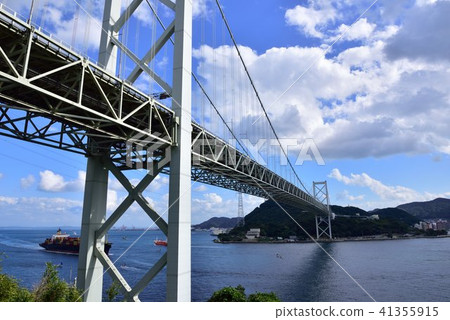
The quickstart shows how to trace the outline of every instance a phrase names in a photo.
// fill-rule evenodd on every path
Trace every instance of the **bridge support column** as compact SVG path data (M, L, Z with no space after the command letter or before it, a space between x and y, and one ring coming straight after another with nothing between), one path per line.
M320 239L324 234L326 238L332 239L331 219L330 214L327 218L316 216L315 215L316 229L316 233L317 239Z
M175 39L173 65L174 63L173 82L172 107L179 122L176 135L177 143L171 150L168 222L167 274L167 301L191 301L191 295L191 138L192 127L191 110L191 85L192 45L192 5L191 0L180 0L176 2L175 30L174 35Z
M122 0L106 0L104 7L102 30L100 42L98 62L107 70L113 74L116 75L117 56L118 48L113 43L112 38L118 38L118 32L113 31L113 26L120 16L121 4Z
M101 156L88 156L82 218L80 251L79 254L77 280L77 286L83 293L83 301L94 301L98 302L102 301L103 273L103 264L97 259L94 248L99 247L103 248L105 241L105 236L97 239L96 232L102 225L105 221L106 215L108 180L108 171L104 166Z
M327 207L328 211L328 216L326 217L319 216L315 216L316 228L316 235L318 240L323 235L332 240L332 234L331 221L334 215L331 211L329 204L329 197L328 193L327 182L323 181L324 182L313 182L313 188L314 196L316 200L322 203Z

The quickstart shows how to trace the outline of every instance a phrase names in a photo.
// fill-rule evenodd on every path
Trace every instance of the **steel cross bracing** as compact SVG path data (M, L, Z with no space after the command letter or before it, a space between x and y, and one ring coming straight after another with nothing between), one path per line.
M323 235L328 238L332 240L332 226L331 221L335 218L335 214L331 210L329 204L329 197L327 183L325 180L320 182L313 182L313 189L314 197L323 204L325 205L328 211L328 215L326 216L321 215L321 216L317 215L315 216L316 230L316 238L318 239L322 237Z
M123 169L128 169L126 159L130 151L130 141L137 136L157 146L134 154L137 161L150 162L164 157L166 148L178 142L173 138L177 120L173 111L157 100L139 91L125 81L114 76L44 33L22 21L2 8L0 12L0 134L78 153L91 154L107 150L115 163ZM326 215L328 211L324 205L298 187L250 158L246 155L197 124L192 122L192 179L201 182L265 198L269 195L278 201L299 206L314 213ZM169 173L167 164L162 172Z
M125 141L134 136L139 134L151 137L167 145L173 145L174 112L156 100L141 92L122 80L112 75L77 53L72 51L50 37L0 8L0 76L1 130L9 135L57 147L64 147L76 152L86 153L86 135L98 141L108 141L103 147L107 148L115 142ZM64 131L80 133L83 139L78 139L74 146L69 147L72 136L66 141L54 133L57 129L52 124L52 130L38 130L41 124L33 131L38 116L64 124ZM24 127L20 128L21 121L27 122ZM80 140L85 142L80 145ZM77 151L71 149L82 149Z

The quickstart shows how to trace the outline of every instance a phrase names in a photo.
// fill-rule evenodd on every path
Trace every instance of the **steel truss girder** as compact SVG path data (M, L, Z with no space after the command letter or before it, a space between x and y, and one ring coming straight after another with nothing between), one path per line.
M97 133L115 141L123 141L137 135L150 137L170 145L175 143L173 138L174 112L151 97L139 91L124 81L108 73L78 54L68 49L53 39L0 9L0 36L2 40L0 44L0 102L11 108L28 110L58 121L72 124L85 130Z
M133 169L127 163L127 149L134 139L140 139L158 144L158 148L142 149L131 157L134 163L144 160L148 163L163 158L167 147L176 143L173 137L177 126L173 111L119 79L111 75L51 38L6 12L0 9L0 93L1 110L0 133L7 136L43 144L70 151L86 154L92 153L92 148L88 148L87 143L111 152L113 161L122 169ZM321 215L329 214L326 206L293 184L248 157L232 146L193 122L192 139L192 179L233 190L265 198L272 197L276 200L298 206ZM39 116L46 121L62 123L62 127L55 132L46 131L44 126L38 130L31 131L33 126L23 127L18 126L21 118L26 120L29 124ZM5 113L10 115L12 109L21 111L26 114L14 119L5 117ZM169 169L164 165L163 171L169 174ZM171 31L165 37L170 38ZM148 168L146 163L142 168Z
M87 147L89 135L82 129L76 127L70 123L59 122L53 119L43 118L40 114L27 110L18 110L5 107L0 104L0 134L5 136L35 143L81 154L85 154L88 152ZM97 134L96 139L101 137Z
M112 173L129 194L95 233L95 241L100 241L121 217L132 204L136 202L160 229L167 237L168 226L165 220L153 209L145 198L142 193L156 177L162 171L157 169L157 163L155 162L155 170L153 175L148 174L139 182L137 186L133 186L120 169L119 170L109 157L105 157L103 163L107 170ZM138 295L148 284L164 267L167 263L167 253L163 254L159 259L137 283L132 288L127 282L115 265L104 251L104 246L95 246L95 255L106 269L113 280L120 284L123 293L126 301L139 301Z
M195 174L196 180L206 183L224 187L237 191L247 193L265 198L272 198L275 200L299 206L307 210L320 215L324 215L328 214L328 210L325 205L296 186L258 163L229 144L194 123L193 127L192 150L192 160L193 166L204 171L204 174Z

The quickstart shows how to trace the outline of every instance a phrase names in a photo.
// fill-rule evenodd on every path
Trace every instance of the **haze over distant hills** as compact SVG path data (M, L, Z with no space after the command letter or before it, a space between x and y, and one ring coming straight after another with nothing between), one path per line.
M450 219L450 199L442 198L438 198L430 201L420 202L415 202L399 205L397 208L404 210L414 216L420 219L426 219L439 218Z

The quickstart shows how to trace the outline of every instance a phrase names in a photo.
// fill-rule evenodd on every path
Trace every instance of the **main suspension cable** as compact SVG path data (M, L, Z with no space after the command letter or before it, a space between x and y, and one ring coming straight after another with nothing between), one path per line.
M219 2L219 0L215 0L216 3L221 14L223 20L226 26L235 48L237 52L241 62L243 65L246 74L254 91L261 108L278 143L283 153L286 158L288 163L294 174L297 179L306 192L311 196L310 192L308 190L304 185L302 181L293 167L292 163L288 157L287 153L284 149L272 123L262 101L252 78L244 61L243 57L232 32L229 24L226 18L223 10Z

